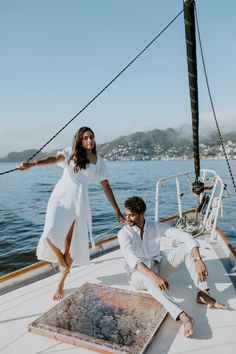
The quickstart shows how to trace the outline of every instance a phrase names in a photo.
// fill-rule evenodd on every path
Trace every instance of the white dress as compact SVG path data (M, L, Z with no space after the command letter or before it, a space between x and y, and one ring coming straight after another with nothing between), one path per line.
M88 195L88 184L92 181L99 182L108 179L106 166L104 160L98 155L96 164L87 164L86 170L79 170L77 174L74 171L74 161L68 163L71 152L71 148L67 148L57 153L64 154L65 160L57 164L64 168L62 176L55 186L48 202L44 228L43 233L39 241L36 254L38 259L53 262L57 262L57 258L45 238L49 238L53 244L64 253L65 239L67 234L73 222L75 221L70 251L71 256L75 264L80 265L88 264L89 260L89 251L88 232L90 233L91 241L93 245L92 232L91 212Z

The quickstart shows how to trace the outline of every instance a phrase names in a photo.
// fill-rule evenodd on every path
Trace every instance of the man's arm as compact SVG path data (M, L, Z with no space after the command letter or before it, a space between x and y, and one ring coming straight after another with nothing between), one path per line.
M132 270L135 270L138 263L142 261L141 260L139 257L137 257L133 248L131 237L126 231L124 226L118 233L118 239L123 256L124 257L126 262Z
M199 249L198 247L194 247L191 252L194 259L196 265L196 269L198 276L198 277L200 281L201 282L205 281L207 276L208 276L208 272L206 267L204 263L201 258L200 254Z
M197 274L200 282L204 282L208 276L208 272L206 267L204 263L201 258L199 250L200 245L199 244L190 234L176 228L172 228L169 230L170 234L171 232L175 234L175 239L185 243L189 250L191 250L191 253L195 262ZM167 232L168 233L168 229Z
M162 290L168 290L170 287L167 281L162 278L159 276L143 263L141 259L136 255L132 242L132 238L131 237L125 228L124 226L118 233L118 239L121 249L123 255L127 264L129 265L131 269L136 270L146 276L150 278L156 286Z
M191 253L195 261L197 274L200 281L201 282L205 281L208 274L207 268L201 258L199 250L199 246L200 246L197 240L196 240L188 233L173 227L168 227L170 228L163 228L163 234L168 237L170 237L178 241L185 243L187 247Z
M152 280L154 284L162 290L165 291L170 289L170 287L169 283L154 272L142 262L141 262L136 265L136 270L146 276Z

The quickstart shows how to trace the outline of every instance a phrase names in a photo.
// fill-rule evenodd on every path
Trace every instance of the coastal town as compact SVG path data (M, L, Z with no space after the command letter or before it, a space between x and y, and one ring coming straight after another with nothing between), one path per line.
M112 161L130 161L167 160L185 160L193 158L192 145L190 134L180 133L180 131L169 128L165 130L156 129L146 132L139 132L129 135L120 137L110 142L103 144L98 144L97 148L98 152L104 159ZM199 147L201 159L223 159L224 155L223 150L218 137L216 134L212 134L200 141ZM31 149L19 152L10 152L4 157L0 157L0 162L16 162L29 159L37 150L35 149ZM230 159L236 159L236 132L232 132L227 134L223 135L224 148L227 155ZM54 154L57 150L52 150L45 152L40 152L37 156L38 159L50 154Z
M191 159L193 156L190 146L186 145L184 146L172 147L168 149L164 149L162 146L158 145L150 147L141 146L134 142L130 142L126 144L120 144L102 155L106 160L110 160L114 161L119 160L127 160L131 161L140 160L184 160ZM220 144L212 146L209 146L204 144L200 144L200 151L201 159L223 159L224 155ZM225 142L225 150L229 158L236 159L236 143L229 140L230 141Z
M105 159L114 161L119 160L184 160L193 158L192 145L190 133L188 134L181 134L179 130L169 128L165 130L160 130L156 129L148 132L141 132L126 136L121 137L109 143L100 145L99 148L99 152ZM223 159L224 155L223 150L218 137L216 134L212 134L201 141L199 147L201 159ZM229 158L236 159L236 133L232 132L224 135L223 139L225 151Z

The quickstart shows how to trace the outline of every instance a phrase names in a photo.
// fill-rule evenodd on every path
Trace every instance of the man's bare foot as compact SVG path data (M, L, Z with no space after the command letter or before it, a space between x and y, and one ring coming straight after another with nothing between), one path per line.
M222 303L215 302L215 305L210 307L212 308L225 310L226 309L226 305L224 304L220 304Z
M183 323L184 329L184 337L186 338L190 338L192 336L193 332L193 319L186 314L185 312L182 312L179 316L180 321Z
M58 259L58 263L59 269L62 274L66 274L70 272L70 270L65 260L63 255L61 253L61 255Z
M222 309L222 310L226 309L226 306L223 304L219 303L211 296L207 290L202 291L198 292L196 300L199 304L208 305L211 307L209 308Z

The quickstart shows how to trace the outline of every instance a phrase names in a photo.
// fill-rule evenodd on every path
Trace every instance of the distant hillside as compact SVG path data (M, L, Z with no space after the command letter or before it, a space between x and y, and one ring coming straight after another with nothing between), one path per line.
M28 149L30 150L26 150L19 152L11 152L4 157L2 158L0 158L0 162L17 162L26 161L38 150L34 149ZM35 159L39 159L44 157L48 155L49 153L50 152L46 152L44 153L40 152Z
M121 149L126 150L125 155L130 155L130 153L137 156L143 155L144 151L152 155L156 152L160 153L175 147L179 149L183 146L189 148L191 147L191 141L180 136L180 135L175 129L169 128L165 130L156 129L151 131L145 132L138 132L127 136L123 136L109 143L99 145L99 153L105 157L109 159L113 151L121 152Z
M125 136L122 136L108 143L98 145L99 154L108 160L136 160L169 159L187 159L192 158L192 149L191 134L184 127L177 130L170 128L163 130L156 129L146 132L137 132L133 134ZM208 138L200 139L200 153L202 158L222 158L222 152L217 133L211 133ZM17 162L27 160L37 151L34 149L18 152L10 152L7 156L0 158L0 162ZM236 132L232 132L223 135L226 151L229 157L236 158ZM40 154L36 156L39 159L47 155L55 153L56 150Z
M186 129L181 129L176 130L171 128L164 130L155 129L147 132L139 132L129 135L120 137L109 143L99 145L99 153L108 160L130 160L175 159L188 159L193 157L192 148L191 134L186 133ZM218 135L212 133L209 137L200 140L200 153L202 158L222 158L222 153ZM231 157L236 158L236 132L231 132L223 136L227 153Z

